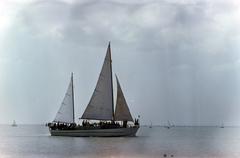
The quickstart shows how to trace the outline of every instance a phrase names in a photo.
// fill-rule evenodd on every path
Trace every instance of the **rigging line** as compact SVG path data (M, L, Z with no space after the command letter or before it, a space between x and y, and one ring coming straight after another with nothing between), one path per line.
M116 74L114 76L117 74L118 77L122 75L120 75L120 71L118 64L118 62L117 62L119 58L117 58L114 52L115 51L111 51L112 57L112 68L114 72L113 74ZM116 104L117 96L117 82L116 84L117 80L116 82L116 77L113 77L114 82L112 83L114 84L113 87L115 89L113 89L115 97L114 96L114 101ZM119 73L117 73L118 71Z
M115 55L117 54L112 52L112 56L113 64L112 65L114 73L113 72L114 76L115 76L116 74L119 80L119 77L121 81L121 77L123 73L122 74L119 68L119 63L118 65L119 61L120 60L116 60L121 58L119 58ZM113 89L117 90L117 84L116 77L115 77L114 77L115 83L114 81L114 86L115 88Z
M119 79L119 76L122 76L120 75L121 73L116 59L120 59L115 56L115 53L112 52L113 57L113 61L114 63L112 65L115 75L116 75L116 73ZM118 71L120 73L117 74L117 73ZM116 69L117 69L117 70L116 71Z
M120 59L116 57L115 53L111 52L112 56L113 56L112 60L114 60L114 64L112 64L113 66L113 71L114 69L115 74L117 74L118 79L121 80L121 76L123 75L120 71L117 61L117 60L114 59ZM128 105L128 107L133 118L134 121L135 118L139 118L136 116L139 116L134 114L137 114L133 111L132 111L130 107ZM130 99L132 100L127 101L126 99L127 104L129 105L129 103L133 105L134 103L135 105L134 100ZM119 74L118 74L115 72L119 72ZM117 71L115 69L116 67Z
M117 53L112 53L114 61L113 60L114 64L111 65L113 65L113 69L119 80L119 81L123 81L121 79L123 75L124 78L124 70L123 73L120 71L124 69L119 69L119 66L118 61L120 61L115 59L121 59L116 57L118 56L114 55ZM116 77L114 78L115 80L115 85L116 83ZM121 83L121 88L123 86L124 87ZM114 86L117 87L117 85Z
M79 79L83 77L88 71L89 73L88 69L89 71L93 66L95 64L92 64L96 62L94 61L98 61L96 60L100 58L98 57L103 53L98 53L98 54L94 60L88 65L90 66L87 66L85 70L78 78Z

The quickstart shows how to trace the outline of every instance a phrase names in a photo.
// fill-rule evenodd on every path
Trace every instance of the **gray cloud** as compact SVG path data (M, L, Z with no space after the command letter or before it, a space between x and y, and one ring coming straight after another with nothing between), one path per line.
M22 123L44 123L53 119L62 101L71 72L74 72L76 109L76 116L81 115L90 98L99 73L108 42L111 41L113 55L114 71L117 73L134 116L141 115L143 124L149 124L150 120L154 124L163 124L170 120L173 124L208 125L219 125L223 122L230 125L238 125L239 84L240 75L239 58L239 27L238 16L239 4L235 1L228 2L224 1L219 2L211 1L174 1L170 2L162 1L132 1L128 2L112 1L80 1L34 1L30 3L25 2L9 4L5 2L15 13L7 16L11 21L6 32L0 31L0 41L2 41L0 60L2 77L0 83L2 88L1 99L4 105L4 109L0 114L2 123L6 122L11 123L14 116Z

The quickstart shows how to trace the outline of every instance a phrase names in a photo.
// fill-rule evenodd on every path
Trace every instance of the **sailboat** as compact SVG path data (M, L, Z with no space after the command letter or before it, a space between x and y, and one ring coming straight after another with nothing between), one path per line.
M12 126L15 127L17 127L17 125L14 119Z
M222 126L219 128L224 128L224 124L222 122Z
M91 98L85 110L80 119L83 120L82 125L78 125L75 123L74 108L74 101L73 78L73 74L71 75L71 79L66 94L58 112L53 122L48 124L50 132L52 136L71 136L84 137L95 136L100 137L123 136L135 136L139 128L139 120L137 119L133 120L133 119L126 101L118 79L116 74L117 88L117 92L116 107L114 112L113 86L112 71L112 63L111 56L110 41L109 43L105 58L98 80L95 88ZM127 121L134 122L134 125L129 125ZM99 122L90 123L89 120L94 120ZM123 123L120 125L121 121Z
M167 129L170 129L171 126L169 120L168 123Z

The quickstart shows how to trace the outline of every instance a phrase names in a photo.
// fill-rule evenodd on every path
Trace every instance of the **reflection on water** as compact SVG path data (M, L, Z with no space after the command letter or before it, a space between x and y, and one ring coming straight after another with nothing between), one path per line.
M26 126L20 125L16 128L13 128L9 125L0 125L0 137L1 141L0 146L0 157L112 157L164 157L164 153L169 157L173 156L174 157L240 157L240 128L224 128L224 129L217 127L176 127L169 129L162 127L155 127L151 128L145 127L141 127L138 132L136 137L110 137L106 138L98 137L57 137L50 136L48 129L44 126L31 125Z

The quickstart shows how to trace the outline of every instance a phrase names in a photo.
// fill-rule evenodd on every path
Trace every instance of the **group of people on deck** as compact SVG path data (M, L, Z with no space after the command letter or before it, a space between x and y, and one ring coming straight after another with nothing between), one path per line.
M55 130L57 129L62 130L67 130L76 129L77 125L76 123L62 123L56 122L58 123L48 123L47 126L52 129Z
M123 123L122 126L118 123L120 122L113 122L115 121L109 122L101 122L101 121L98 123L89 123L89 121L85 120L82 121L82 125L83 127L86 126L99 126L103 129L112 128L127 128L127 122L128 122L126 118L124 121L123 119ZM75 123L66 123L55 122L51 123L47 123L46 126L47 126L53 130L57 130L55 129L62 130L69 130L73 129L72 130L76 129L81 126L80 125ZM140 125L139 124L139 119L135 119L134 124L136 126Z
M99 126L104 129L109 128L120 128L121 127L119 123L120 122L113 122L115 121L109 122L104 122L100 121L99 123L91 123L91 124L86 120L85 122L83 119L82 124L82 126L91 126L89 127L94 126Z

